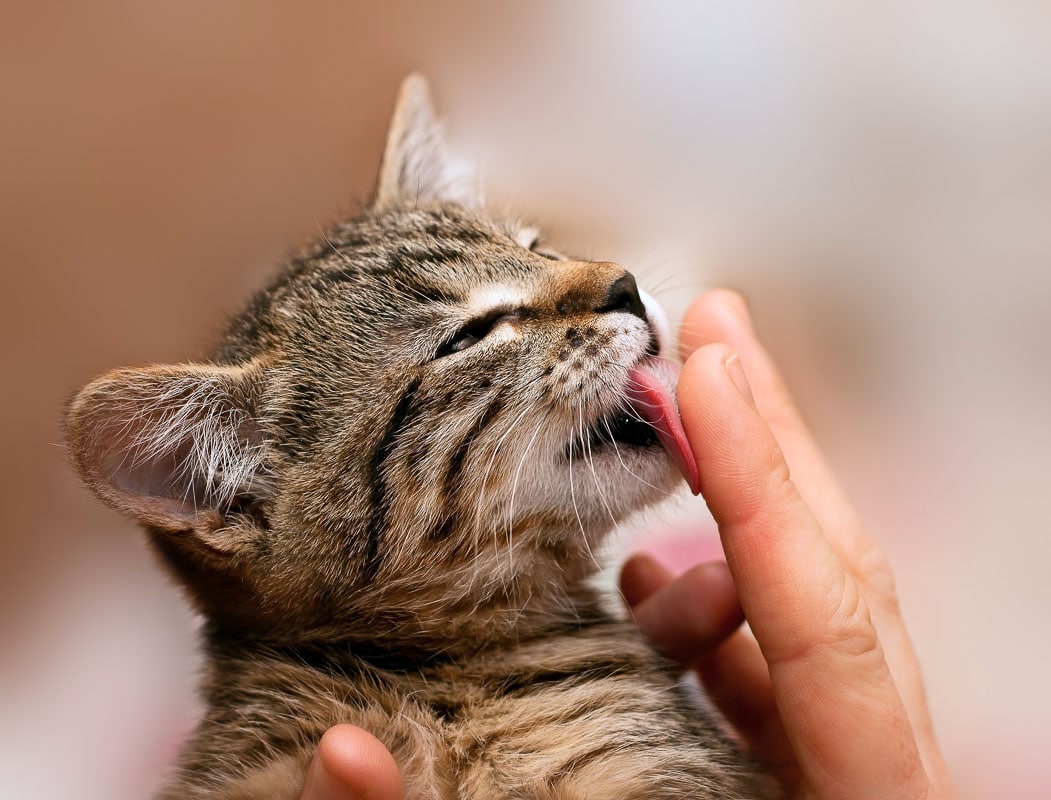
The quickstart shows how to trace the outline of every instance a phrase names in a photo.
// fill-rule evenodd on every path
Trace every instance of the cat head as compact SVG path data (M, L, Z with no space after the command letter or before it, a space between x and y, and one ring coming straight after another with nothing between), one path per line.
M617 521L668 493L684 475L696 485L696 472L672 402L676 370L657 356L668 340L660 312L623 268L611 263L575 261L543 248L535 231L479 212L471 182L450 168L423 81L411 77L402 88L372 205L361 217L336 224L298 255L232 324L210 362L113 371L85 387L69 406L68 431L73 463L99 497L136 519L200 608L219 627L281 642L323 637L384 643L407 635L445 647L453 637L494 637L532 620L541 625L565 612L581 579L595 568L590 550Z

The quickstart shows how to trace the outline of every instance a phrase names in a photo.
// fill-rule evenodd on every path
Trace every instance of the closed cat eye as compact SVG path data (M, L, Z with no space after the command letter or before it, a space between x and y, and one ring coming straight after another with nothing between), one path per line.
M458 330L450 340L438 350L435 357L439 358L468 349L486 337L494 327L503 322L512 321L519 318L519 314L501 309L492 312L482 317L472 320Z
M561 261L566 260L566 257L560 254L546 248L540 246L540 240L538 236L532 240L527 249L534 253L550 260Z
M566 257L548 250L540 249L533 249L533 252L547 259L557 261L563 261L567 260Z

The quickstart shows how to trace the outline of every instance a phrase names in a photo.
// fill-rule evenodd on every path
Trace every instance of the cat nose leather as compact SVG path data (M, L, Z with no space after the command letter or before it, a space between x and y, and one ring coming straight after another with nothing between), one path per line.
M559 313L564 315L580 313L609 313L618 312L631 314L643 320L647 320L646 310L633 275L618 265L606 262L593 263L587 262L578 262L570 268L561 270L563 281L556 306Z
M643 303L634 276L625 270L622 275L610 284L601 305L594 310L599 313L622 312L632 314L645 321L647 320L645 307Z

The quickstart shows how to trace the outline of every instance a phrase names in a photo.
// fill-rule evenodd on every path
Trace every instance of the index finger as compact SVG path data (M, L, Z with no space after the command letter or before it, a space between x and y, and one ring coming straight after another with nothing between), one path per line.
M753 392L757 408L770 427L791 468L799 490L843 554L855 561L854 551L867 550L867 543L858 542L860 523L852 506L829 469L775 363L756 336L746 305L740 295L731 290L717 289L702 293L689 307L680 330L680 346L684 360L698 348L711 343L725 343L738 354Z
M793 483L824 532L825 537L851 577L859 583L886 651L887 660L921 744L921 753L932 774L937 775L945 772L936 742L920 670L899 609L893 576L883 551L868 534L827 464L794 402L776 365L757 337L742 297L733 291L718 288L702 294L688 309L680 335L684 356L711 342L724 342L737 353L754 395L755 405L765 421L792 472Z
M888 796L904 790L917 797L928 783L912 728L892 676L866 600L855 579L846 569L792 480L782 451L769 426L755 408L739 358L725 345L708 345L696 351L687 361L679 381L679 402L683 423L701 469L702 492L717 523L742 606L769 667L772 686L785 729L805 775L819 796ZM873 793L852 793L850 789L869 787Z

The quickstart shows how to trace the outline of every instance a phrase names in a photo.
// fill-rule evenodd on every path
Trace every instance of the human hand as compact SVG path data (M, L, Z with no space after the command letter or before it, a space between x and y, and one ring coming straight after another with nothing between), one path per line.
M326 732L322 738L315 756L308 770L305 784L300 800L403 800L404 792L400 774L392 756L382 743L366 731L351 725L337 725Z
M771 359L755 336L743 300L732 292L717 289L698 298L687 313L680 338L685 363L677 395L683 423L701 471L702 492L719 527L727 564L703 564L675 579L651 558L639 555L627 563L621 575L622 590L643 632L669 655L696 668L710 696L741 733L755 758L773 771L793 796L812 798L946 798L954 793L934 735L919 668L900 613L890 566L878 545L871 539L822 458ZM755 637L736 629L743 612Z

